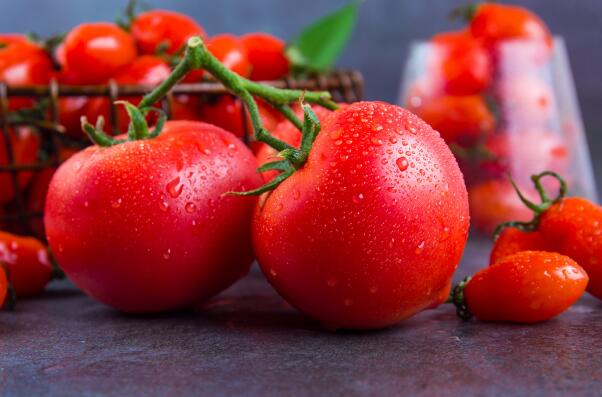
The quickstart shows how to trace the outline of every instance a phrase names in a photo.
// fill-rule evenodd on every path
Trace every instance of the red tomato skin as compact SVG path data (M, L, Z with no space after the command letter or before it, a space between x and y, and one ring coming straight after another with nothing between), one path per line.
M441 75L443 88L446 93L453 95L476 95L485 90L491 82L493 71L489 53L481 41L471 36L468 32L461 31L459 32L448 32L435 35L431 40L433 46L431 63L435 73Z
M536 251L524 251L506 257L500 261L479 271L468 283L464 290L464 296L467 307L474 316L483 321L529 323L535 323L548 320L562 313L578 300L585 290L589 278L585 271L571 258L555 253Z
M565 198L565 199L549 208L541 217L538 229L555 248L557 252L570 257L582 266L591 278L587 291L598 299L602 299L602 237L602 208L586 199L575 197Z
M16 164L20 165L35 164L41 144L40 136L29 127L18 127L9 131L12 148L13 158ZM0 172L0 204L6 203L14 198L16 193L13 184L12 178L10 172ZM20 171L17 176L19 189L25 189L31 179L32 175L32 171ZM0 135L0 165L8 165L8 149L6 145L4 136Z
M472 35L481 39L490 45L495 45L501 41L518 39L540 41L549 48L553 46L552 36L544 22L536 15L523 7L510 5L490 3L483 3L478 6L476 13L470 23L469 27Z
M247 51L248 59L252 67L250 79L258 81L262 81L275 80L284 77L289 73L290 63L285 54L285 42L277 37L264 33L257 32L248 34L241 36L241 41Z
M47 249L39 240L29 237L23 237L0 231L0 263L4 264L8 270L9 278L12 287L13 287L18 298L24 298L34 296L40 294L51 279L52 273L52 268Z
M448 287L466 241L469 217L466 191L461 173L453 156L439 135L416 116L399 107L381 102L358 102L336 112L324 125L313 146L307 163L266 197L257 208L253 225L253 238L256 256L267 279L289 303L330 328L380 328L394 324L440 301L440 291Z
M69 32L64 41L64 54L67 68L78 75L82 82L92 84L103 83L121 68L133 62L137 54L136 47L133 39L130 35L115 24L102 22L85 23L78 26Z
M451 143L458 143L464 145L472 145L482 137L492 132L495 126L495 121L493 116L489 110L485 101L480 95L460 96L443 95L438 97L424 100L419 107L415 109L416 114L438 131L446 142Z
M206 37L204 29L193 19L186 15L172 11L158 9L140 13L134 20L131 27L131 32L141 53L152 55L156 53L158 46L165 42L169 45L166 50L167 54L174 54L185 46L188 39L193 36L197 36Z
M243 77L249 77L251 73L251 65L249 62L247 50L239 38L231 34L222 34L211 37L207 44L207 48L224 66Z
M53 73L53 67L51 59L43 48L28 40L26 36L19 34L0 34L0 43L4 45L0 50L0 80L13 87L21 86L40 85L45 85L49 83ZM30 107L33 103L32 98L16 97L12 97L9 104L10 109L17 109L25 107Z
M0 269L0 308L3 307L6 300L8 289L8 281L6 276L6 272L2 269Z
M496 263L508 256L523 251L540 251L555 252L556 250L545 238L542 233L538 231L526 232L520 230L512 227L510 227L503 230L502 232L496 240L490 256L490 264Z
M256 199L224 196L224 192L246 190L258 187L262 180L255 172L256 162L249 150L234 136L219 128L201 122L169 121L160 137L150 140L125 143L108 148L90 147L72 157L58 169L50 185L46 203L45 222L48 241L60 265L70 279L85 292L101 302L125 312L157 312L189 307L219 292L247 273L253 259L250 235L250 223Z

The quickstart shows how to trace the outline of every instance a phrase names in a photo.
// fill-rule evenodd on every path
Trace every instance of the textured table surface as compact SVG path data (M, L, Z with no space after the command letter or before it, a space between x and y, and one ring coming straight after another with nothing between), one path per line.
M396 327L376 332L350 332L328 333L286 305L269 287L256 268L249 276L198 311L157 316L128 316L117 313L87 298L65 282L53 285L42 298L20 302L17 313L0 313L0 395L5 396L177 396L200 395L256 396L308 395L331 396L376 395L460 396L582 396L602 395L602 303L587 296L559 318L537 326L527 326L459 321L450 306L422 313ZM472 244L456 276L461 277L486 262L487 247Z

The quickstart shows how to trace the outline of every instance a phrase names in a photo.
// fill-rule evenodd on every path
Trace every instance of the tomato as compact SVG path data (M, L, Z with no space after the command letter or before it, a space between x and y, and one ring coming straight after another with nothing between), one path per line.
M590 277L590 282L587 288L588 292L599 299L602 299L602 251L602 207L583 198L577 197L565 198L553 205L541 215L538 229L555 249L555 251L570 257L582 266Z
M499 4L488 2L484 2L479 5L469 27L473 36L480 38L490 45L494 45L507 40L521 40L536 41L549 48L553 45L552 35L543 21L536 15L523 7L511 5Z
M438 131L447 143L456 143L464 145L472 145L483 136L492 132L495 126L495 121L485 101L482 97L477 95L471 96L455 96L445 95L438 97L424 100L418 108L414 109L416 114Z
M4 264L8 272L8 276L11 286L13 287L18 298L30 297L41 293L52 277L52 268L47 249L39 240L29 237L21 237L0 231L0 263Z
M487 151L492 157L481 162L480 167L485 170L497 170L500 176L510 175L517 184L525 186L531 184L531 175L536 174L543 170L548 170L563 174L569 169L569 149L562 139L550 132L526 129L491 135L487 137L484 144ZM549 189L557 188L557 182L549 179L544 181Z
M264 33L250 33L242 36L241 41L246 49L249 61L252 67L250 78L253 80L275 80L284 77L289 73L290 63L285 54L285 42L274 36Z
M127 142L109 147L92 146L73 156L58 169L49 187L45 212L46 233L51 248L66 275L81 289L97 300L124 312L156 312L189 307L219 292L247 273L253 260L249 226L256 199L226 196L225 192L256 188L262 180L255 171L256 161L248 148L231 134L217 127L205 123L186 121L168 121L158 138Z
M533 251L524 251L504 258L498 262L478 272L467 284L464 290L464 300L469 311L479 319L485 321L529 323L541 322L557 316L574 304L584 292L588 282L588 274L571 258L556 253Z
M171 71L168 65L161 59L157 57L146 55L138 58L128 66L120 70L114 77L115 82L120 85L141 85L154 86L158 85L170 75ZM85 110L85 112L90 121L95 122L101 116L103 116L107 124L106 131L113 131L108 122L110 117L110 102L107 98L101 97L91 98ZM129 118L123 105L116 105L118 122L117 127L120 132L124 133L128 130ZM125 100L136 105L140 102L141 97L120 96L119 100ZM151 113L147 116L149 120L156 120L157 113Z
M171 118L175 120L179 120L202 121L201 114L201 110L203 105L200 97L193 95L178 95L173 97L171 104Z
M7 278L6 273L4 269L0 269L0 307L4 307L8 293L8 282Z
M171 11L157 9L144 12L136 16L131 25L131 32L141 53L151 55L155 55L162 45L166 53L171 55L183 49L188 39L193 36L200 36L204 38L206 35L204 30L198 23L188 16L183 14Z
M251 73L251 65L248 58L247 50L239 38L231 34L222 34L211 37L207 43L207 48L224 66L243 77L249 77Z
M18 127L9 131L10 142L12 147L12 152L14 164L21 165L35 164L41 144L39 135L28 127ZM0 204L6 203L14 198L15 192L12 177L10 172L4 171L0 173ZM0 132L0 165L9 165L8 148L6 145L5 137ZM31 179L32 175L31 171L18 171L18 184L20 189L24 189Z
M430 63L434 74L439 75L442 81L443 90L447 93L453 95L473 95L478 94L485 90L490 84L493 72L489 53L480 40L475 39L468 32L462 31L460 32L450 32L437 34L431 39L432 47Z
M200 111L200 119L206 122L223 128L241 138L245 135L245 127L247 133L252 136L253 130L250 118L247 113L246 120L246 127L243 121L243 107L241 101L237 98L228 94L218 96L218 97L203 104ZM268 131L272 131L282 118L279 112L272 108L265 102L258 100L257 103L259 110L261 120L263 125Z
M471 218L474 227L486 234L491 234L500 223L513 220L518 221L529 221L532 217L532 213L520 200L510 182L506 180L488 180L468 188L468 195L470 204ZM524 193L527 197L536 201L537 196L533 190L524 190Z
M64 41L64 55L67 68L77 75L83 82L91 84L101 84L114 75L118 70L134 61L137 55L136 48L133 38L126 32L116 25L111 23L99 22L95 23L85 23L78 26L68 33Z
M11 86L15 86L44 85L49 83L53 72L53 66L50 58L43 48L28 40L25 35L13 34L0 34L0 80ZM10 108L15 109L32 106L33 101L28 98L11 98L10 103Z
M499 80L494 90L496 95L498 105L506 128L514 128L518 129L531 128L547 128L552 127L557 111L554 93L549 85L541 78L530 75L523 75L517 74Z
M289 303L329 328L376 328L388 326L440 302L442 290L447 289L466 242L469 219L467 197L462 175L451 152L439 135L420 119L402 108L381 102L357 102L337 111L325 121L305 164L261 201L256 210L253 226L253 239L256 256L267 279Z

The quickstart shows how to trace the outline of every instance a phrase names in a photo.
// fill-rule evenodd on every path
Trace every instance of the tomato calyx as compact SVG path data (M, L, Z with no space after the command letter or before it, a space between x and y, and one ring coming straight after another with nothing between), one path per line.
M98 118L95 126L89 123L86 117L82 116L81 121L83 130L94 144L103 147L108 147L131 141L150 139L157 137L161 132L164 125L167 119L167 115L160 109L152 107L146 107L140 108L135 106L127 101L119 100L115 104L124 106L130 118L130 122L127 133L127 139L117 139L112 137L104 131L104 119L102 116ZM159 118L154 128L150 132L146 119L146 115L150 112L155 112L159 113Z
M518 196L523 204L533 211L534 215L532 219L528 222L512 221L501 223L495 230L493 236L494 242L506 227L512 227L520 230L524 232L531 232L537 229L542 214L553 205L561 201L566 196L568 189L566 182L558 173L551 171L545 171L530 177L541 199L541 203L537 204L527 199L512 179L510 181ZM559 190L556 197L550 198L540 180L546 176L550 176L556 179L559 184Z
M467 4L461 5L453 8L449 14L449 18L453 21L456 20L460 20L466 22L470 22L474 17L476 13L479 4Z
M473 315L468 308L465 301L464 290L466 286L470 281L472 277L467 276L452 289L450 293L450 296L446 302L447 303L453 303L456 309L457 316L466 321L470 319Z

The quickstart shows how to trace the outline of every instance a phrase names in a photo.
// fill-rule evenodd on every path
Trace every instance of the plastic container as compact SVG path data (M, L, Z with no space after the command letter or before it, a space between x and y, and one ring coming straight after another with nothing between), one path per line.
M519 200L510 182L511 177L527 197L538 200L529 177L546 170L554 171L566 178L570 194L582 196L595 201L597 197L590 157L564 41L557 37L551 50L535 43L522 41L508 41L498 46L491 56L492 62L491 81L481 92L464 95L449 94L443 84L442 54L437 45L430 42L417 42L412 45L403 77L400 104L418 114L440 132L454 153L464 173L470 200L472 225L482 232L489 233L501 222L509 220L529 220L532 214ZM551 177L546 186L550 193L557 188L557 182Z

